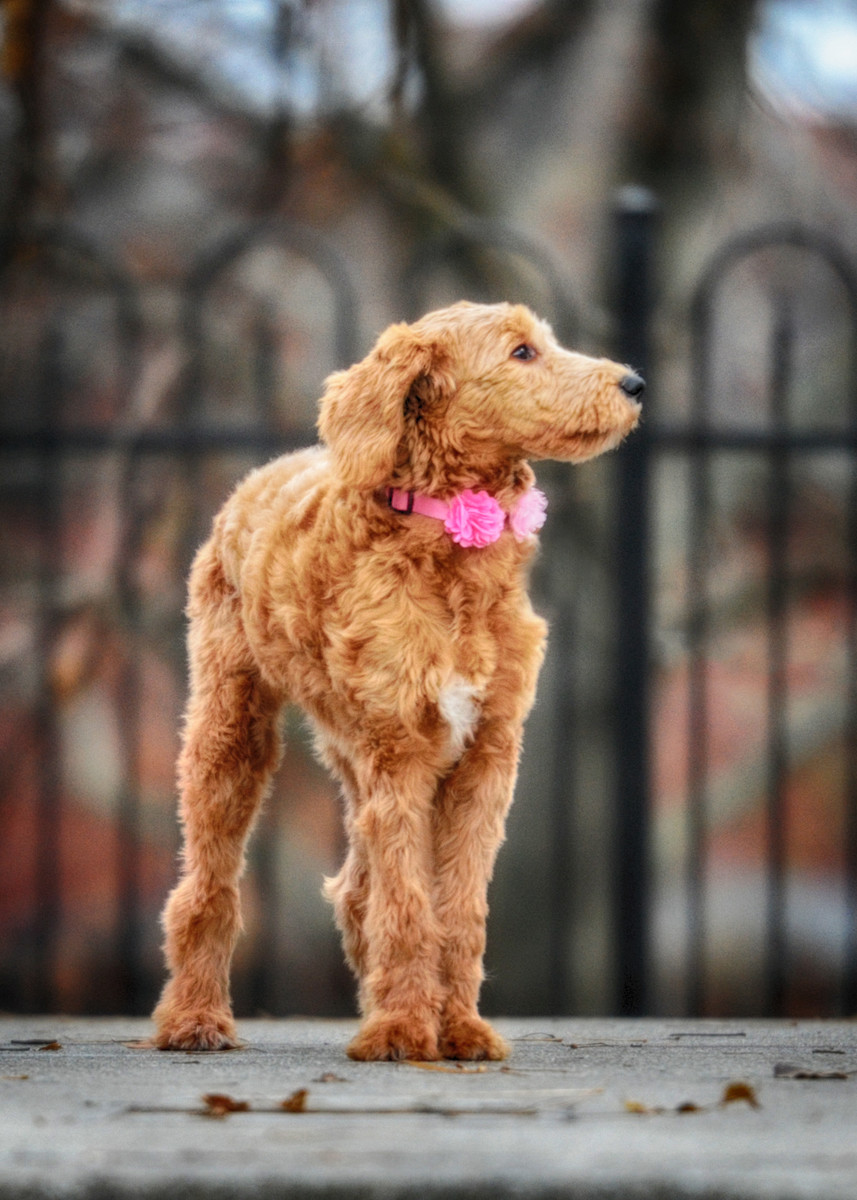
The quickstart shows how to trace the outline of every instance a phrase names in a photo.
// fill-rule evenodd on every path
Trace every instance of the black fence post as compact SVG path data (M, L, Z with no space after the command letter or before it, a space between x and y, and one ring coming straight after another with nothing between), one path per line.
M626 187L619 192L615 209L617 260L615 309L617 320L616 357L643 375L649 383L643 421L619 452L616 523L617 651L615 703L616 782L615 890L614 905L616 1009L620 1015L641 1015L647 1008L650 888L649 883L649 643L650 614L648 557L649 551L649 493L651 402L649 343L652 296L652 258L656 204L653 195L642 187Z

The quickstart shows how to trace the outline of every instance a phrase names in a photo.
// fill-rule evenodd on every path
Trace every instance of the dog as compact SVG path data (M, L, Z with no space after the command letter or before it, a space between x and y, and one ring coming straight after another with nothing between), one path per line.
M528 460L584 461L616 446L638 421L643 380L623 365L561 349L550 328L523 306L459 303L386 330L365 359L327 379L317 424L323 444L279 458L249 475L225 504L191 568L188 611L191 685L178 768L184 838L182 875L164 910L165 954L171 974L154 1014L154 1044L163 1049L218 1050L237 1045L229 992L230 961L240 926L238 884L249 834L280 757L278 718L284 703L297 703L311 717L318 753L342 786L348 847L343 869L324 884L358 988L362 1023L347 1052L355 1060L503 1059L509 1047L478 1011L487 909L486 894L513 795L524 721L532 705L547 632L527 597L527 571L546 508Z

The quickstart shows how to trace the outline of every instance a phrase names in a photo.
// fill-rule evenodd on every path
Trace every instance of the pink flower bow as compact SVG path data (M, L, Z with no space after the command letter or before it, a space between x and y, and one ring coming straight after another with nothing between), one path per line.
M506 523L506 515L496 499L484 491L474 492L468 489L454 497L449 503L444 522L445 528L455 542L464 547L482 547L495 542L500 536ZM539 489L531 488L522 494L508 518L509 525L516 539L522 541L542 528L546 518L547 498Z
M456 495L449 503L448 510L444 523L445 528L455 542L464 547L481 547L492 543L498 539L505 525L505 513L495 498L485 491L475 492L468 489Z
M522 541L542 528L546 519L547 498L541 490L536 488L530 488L521 495L509 516L510 527L517 540Z

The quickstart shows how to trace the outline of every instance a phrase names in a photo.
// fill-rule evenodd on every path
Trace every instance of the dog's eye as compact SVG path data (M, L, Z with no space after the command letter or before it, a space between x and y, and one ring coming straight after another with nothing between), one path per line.
M532 361L537 355L536 349L530 344L525 343L518 346L512 353L511 357L524 362Z

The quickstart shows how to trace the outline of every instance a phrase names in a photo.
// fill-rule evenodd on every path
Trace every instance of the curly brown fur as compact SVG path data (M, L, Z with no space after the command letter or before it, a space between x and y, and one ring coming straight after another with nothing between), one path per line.
M519 542L508 529L489 547L457 546L437 519L391 511L385 496L390 485L445 499L466 488L489 490L506 510L534 480L527 459L582 460L616 445L637 421L639 407L622 390L626 367L561 350L548 328L523 307L460 304L386 330L365 360L329 378L318 425L325 446L286 456L250 474L225 505L192 568L189 601L191 685L179 771L184 838L183 874L163 913L170 977L154 1015L160 1048L217 1049L236 1044L228 989L230 958L240 927L238 884L247 839L279 758L278 716L285 702L300 704L314 723L319 754L342 784L349 849L342 870L325 884L358 986L364 1021L348 1052L356 1059L503 1058L508 1048L477 1012L485 941L486 893L513 793L524 721L532 703L547 630L527 599L526 570L537 539ZM531 362L512 356L522 343L536 349Z

